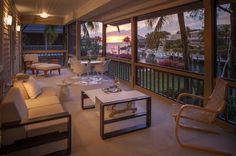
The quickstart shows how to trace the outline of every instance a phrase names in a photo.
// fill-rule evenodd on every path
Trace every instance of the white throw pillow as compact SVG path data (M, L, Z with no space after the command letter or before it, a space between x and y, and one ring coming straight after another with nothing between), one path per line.
M28 81L23 83L24 86L30 98L32 99L36 98L40 93L41 95L41 87L36 80L32 77L30 77Z

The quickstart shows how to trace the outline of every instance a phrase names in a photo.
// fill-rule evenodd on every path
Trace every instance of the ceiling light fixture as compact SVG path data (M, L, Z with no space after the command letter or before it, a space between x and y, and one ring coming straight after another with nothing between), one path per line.
M49 15L45 12L44 12L40 14L40 17L43 18L48 18Z

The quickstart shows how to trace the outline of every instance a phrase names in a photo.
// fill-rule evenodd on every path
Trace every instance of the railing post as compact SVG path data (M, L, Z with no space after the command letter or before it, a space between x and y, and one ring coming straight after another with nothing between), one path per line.
M214 65L214 53L215 47L214 43L215 37L214 39L215 33L215 0L204 0L205 16L205 30L204 35L205 53L205 59L204 66L205 70L204 87L204 96L210 96L211 92L212 94L214 75L214 67L217 67L215 66Z
M136 84L136 76L137 78L136 71L136 66L135 64L137 60L137 19L136 17L132 17L131 20L131 42L132 52L131 57L132 55L131 60L131 84L133 88L134 88L134 87Z
M63 32L65 40L64 45L65 46L64 49L66 49L65 60L64 64L67 68L68 64L68 55L69 57L68 53L69 55L68 44L68 25L65 25L63 28Z
M81 55L81 21L76 21L76 58L79 59L80 59Z
M105 57L106 55L106 32L107 24L104 24L103 22L102 33L102 56Z

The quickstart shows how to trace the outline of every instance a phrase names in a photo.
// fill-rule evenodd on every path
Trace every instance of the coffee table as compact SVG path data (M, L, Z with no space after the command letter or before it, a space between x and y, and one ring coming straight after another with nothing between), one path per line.
M116 93L111 93L107 94L100 88L101 89L97 89L81 91L81 107L83 110L90 109L94 109L94 108L99 111L100 117L100 135L102 139L105 139L135 131L150 127L151 125L151 97L136 90L127 91L123 91ZM140 100L145 100L146 111L142 112L139 112L131 113L127 115L109 119L105 119L105 107L110 106L118 105L131 102L142 101ZM105 125L130 119L135 118L142 117L146 115L146 121L144 124L140 124L126 128L124 128L116 130L109 132L105 133ZM84 105L84 100L88 98L94 103L90 105Z

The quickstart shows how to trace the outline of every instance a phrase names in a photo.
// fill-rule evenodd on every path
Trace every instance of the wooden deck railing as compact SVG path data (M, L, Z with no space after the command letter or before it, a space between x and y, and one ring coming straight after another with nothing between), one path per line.
M155 93L166 97L172 99L176 99L178 94L185 92L203 96L204 94L204 74L193 73L179 70L175 70L167 67L162 67L149 64L139 63L135 63L136 75L135 80L136 84L135 85ZM130 61L121 59L114 58L110 58L111 62L109 66L109 74L110 74L122 80L127 81L131 83L132 80L131 76L132 70ZM219 118L229 123L236 125L236 82L229 81L228 99L228 103L224 113L219 116ZM200 101L193 101L197 104Z
M161 69L157 68L147 65L142 64L138 64L137 66L136 64L136 74L137 72L136 79L136 85L149 90L153 92L161 95L171 99L176 99L178 94L184 92L191 93L197 95L203 95L204 84L203 77L204 76L198 75L197 74L197 78L192 74L181 74L164 70L159 70Z
M236 82L232 81L226 80L227 81L229 85L228 92L227 105L225 110L224 113L222 113L219 117L223 120L229 123L236 125Z
M38 54L39 56L39 62L46 62L50 63L54 58L54 60L56 59L60 65L64 66L66 65L66 61L67 51L65 50L29 50L27 51L23 51L23 54Z
M119 59L119 60L111 58L108 58L112 60L111 61L109 65L108 72L111 75L121 80L127 81L130 82L131 80L131 64L129 60Z

